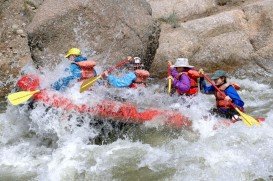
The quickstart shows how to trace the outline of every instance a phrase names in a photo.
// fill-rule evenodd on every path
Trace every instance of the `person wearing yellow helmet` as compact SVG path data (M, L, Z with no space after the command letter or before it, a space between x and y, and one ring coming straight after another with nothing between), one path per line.
M52 84L52 88L56 90L64 90L68 87L70 83L76 80L82 80L87 79L93 77L95 77L97 74L94 68L96 64L96 62L92 60L87 60L87 58L82 56L81 54L81 50L77 48L72 48L66 53L65 57L71 62L69 69L67 69L65 70L69 72L69 76L61 78L59 80Z

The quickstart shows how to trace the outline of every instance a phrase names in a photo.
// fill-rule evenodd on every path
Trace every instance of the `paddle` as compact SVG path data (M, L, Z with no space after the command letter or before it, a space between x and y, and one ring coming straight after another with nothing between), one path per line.
M84 81L83 82L81 85L80 89L80 93L81 93L87 90L92 86L93 86L95 82L101 78L102 78L102 74L98 75L100 76L93 77L88 79ZM128 57L125 59L121 61L115 65L111 67L107 70L109 73L113 71L115 69L123 66L131 61L132 57L128 56L130 57Z
M39 92L40 92L40 90L36 90L34 91L22 91L14 93L9 94L7 97L9 101L12 105L17 105L21 104L25 102L29 99L35 94Z
M170 66L168 63L168 94L171 94L171 89L172 79L170 78L171 72Z
M259 125L260 123L254 118L249 115L248 115L245 113L244 113L237 108L234 104L231 104L234 109L240 114L240 117L244 123L248 126ZM215 84L211 81L209 77L204 74L203 75L208 81L222 96L226 96Z

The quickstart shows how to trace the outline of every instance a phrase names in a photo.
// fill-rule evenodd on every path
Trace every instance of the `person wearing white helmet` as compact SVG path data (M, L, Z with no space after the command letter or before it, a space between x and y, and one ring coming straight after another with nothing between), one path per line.
M94 68L96 64L96 62L92 60L87 60L87 58L82 56L81 53L80 49L76 48L71 48L67 53L65 56L71 63L69 69L67 69L65 70L69 72L69 76L61 78L59 80L52 84L52 88L56 90L64 90L68 87L70 83L76 80L77 81L87 79L93 77L95 77L97 74Z
M136 88L140 86L146 86L146 82L150 74L147 70L144 70L142 69L144 65L141 63L141 59L138 57L134 57L133 61L130 64L130 71L121 77L117 77L113 75L109 75L107 71L106 71L103 73L105 78L107 78L109 84L114 87L121 88L128 87L132 88Z

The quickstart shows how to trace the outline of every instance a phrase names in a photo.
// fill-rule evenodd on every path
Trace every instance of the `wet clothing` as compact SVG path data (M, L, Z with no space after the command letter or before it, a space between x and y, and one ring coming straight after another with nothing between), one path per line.
M144 70L143 70L138 69L133 72L130 72L126 74L122 77L118 77L111 75L108 76L107 79L110 85L111 85L114 87L122 88L125 87L136 88L139 86L146 86L145 81L148 77L150 75L148 71Z
M90 75L91 75L90 68L87 68L89 71L89 73L87 73L87 69L86 71L84 70L85 68L82 68L85 66L80 67L81 62L87 61L87 58L82 56L77 56L74 60L74 62L70 64L70 67L64 70L67 72L69 72L70 75L66 77L62 78L59 79L59 80L52 84L52 88L56 90L63 90L67 88L71 82L83 79L83 78L87 78L86 73L87 74ZM97 75L95 69L92 69L93 73L92 72L92 76L96 76ZM85 74L83 72L85 71L86 74Z
M28 74L23 76L18 80L17 85L17 86L20 90L27 91L32 91L39 90L40 82L40 78L36 75L32 74Z
M139 87L146 87L146 83L142 82L134 82L128 87L132 88L136 88L135 89Z
M136 79L137 78L135 73L134 72L130 72L126 74L122 77L119 77L121 78L111 75L110 74L107 78L108 81L111 86L119 88L128 87L133 83Z
M181 95L193 95L197 93L198 91L198 85L197 80L199 77L199 73L196 71L192 69L191 69L187 71L183 72L183 74L179 76L179 74L175 68L174 68L171 70L171 74L174 79L173 81L173 85L177 92Z
M225 117L222 115L226 115L227 118L233 117L229 115L239 114L235 110L232 105L233 104L243 111L244 102L242 100L236 90L232 85L227 83L222 85L218 87L225 95L230 97L232 101L231 102L229 101L224 100L226 96L222 96L211 84L211 86L207 86L205 81L203 77L201 78L200 79L200 88L203 93L208 94L214 94L216 98L216 102L217 112L218 112L220 116Z
M234 109L226 109L216 108L212 108L210 111L210 113L215 114L221 117L229 119L232 119L234 115L238 115L239 116L238 112Z

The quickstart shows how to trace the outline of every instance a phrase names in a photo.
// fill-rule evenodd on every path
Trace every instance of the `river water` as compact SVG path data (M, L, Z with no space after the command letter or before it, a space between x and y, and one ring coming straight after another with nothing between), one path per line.
M94 120L91 116L81 115L75 112L66 112L56 109L50 109L39 103L34 109L28 109L27 105L17 106L7 105L0 115L0 180L39 180L43 181L76 180L253 180L257 179L272 180L273 174L273 157L272 153L273 145L273 91L272 84L264 84L260 82L247 79L238 79L232 78L231 80L239 83L242 89L239 93L245 101L247 113L253 116L265 117L266 121L261 126L248 127L240 121L228 127L221 127L216 130L212 128L220 119L209 114L209 109L215 105L213 96L200 94L193 98L182 99L175 96L171 97L165 93L163 84L151 84L148 89L133 90L129 89L108 89L101 85L95 85L92 91L81 94L78 91L80 84L78 83L62 94L76 103L83 103L91 105L108 97L116 96L138 105L139 109L155 108L179 111L182 114L191 118L193 125L191 129L174 129L163 126L159 120L143 125L128 125L119 130L114 128L105 120L101 127L90 127L89 122ZM46 87L55 79L59 68L54 73L48 71L42 76L45 82L42 86ZM114 132L110 136L105 135L107 131ZM99 142L93 141L100 135ZM78 121L81 116L81 127Z

